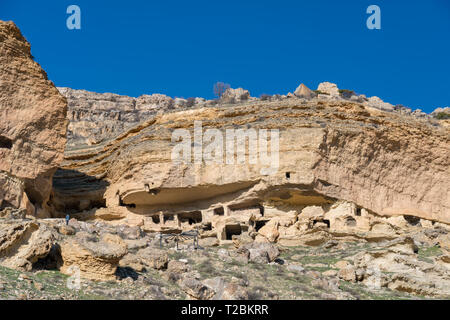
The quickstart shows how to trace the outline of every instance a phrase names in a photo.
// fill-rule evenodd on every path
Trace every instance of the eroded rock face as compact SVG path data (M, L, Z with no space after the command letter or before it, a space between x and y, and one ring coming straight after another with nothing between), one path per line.
M320 83L317 89L319 91L322 93L329 94L327 95L338 97L339 95L339 90L336 84L328 82L324 82Z
M302 83L294 92L295 95L300 98L311 99L315 97L316 95L316 94Z
M177 102L177 100L162 94L142 95L137 98L109 93L97 93L84 90L77 90L69 88L61 87L57 90L68 99L68 118L70 122L68 129L68 146L86 145L96 145L106 141L113 137L118 135L154 115L172 111L176 108L186 107L187 100L181 99ZM204 102L196 99L192 104L198 104ZM183 100L184 104L179 102Z
M425 261L419 260L415 254L417 250L413 240L408 237L403 237L388 242L382 250L371 252L360 252L354 258L354 266L361 271L361 281L367 285L377 288L383 287L387 287L393 290L402 291L419 295L448 297L450 294L450 278L448 277L449 265L436 263L436 261L445 260L446 254L436 257L429 261Z
M67 123L66 116L67 106L65 98L61 96L40 66L34 61L30 51L30 45L23 36L13 22L0 22L0 85L0 207L5 206L28 208L30 215L35 213L31 203L35 205L38 212L43 207L51 192L53 174L63 158L63 153L66 142L66 131Z
M320 228L331 228L338 232L356 225L361 232L393 233L391 225L352 217L361 215L361 209L373 216L411 216L437 222L450 223L449 205L449 129L412 117L365 107L361 104L348 101L320 101L291 98L283 101L265 102L248 102L244 105L188 110L157 115L99 148L87 147L67 150L63 169L77 174L64 176L58 181L70 186L63 197L54 200L63 202L73 198L75 208L84 205L85 200L94 203L104 201L105 208L100 209L105 219L125 223L129 220L149 231L187 229L209 223L213 230L207 232L223 241L230 240L252 226L258 230L269 220L278 214L280 221L263 229L260 235L270 241L294 238L304 231L302 221L309 215L332 215L329 219L322 217L308 223L320 232L313 232L308 243L325 241L325 235ZM261 175L261 165L215 163L198 165L174 163L171 159L171 152L175 144L170 140L174 128L187 128L192 133L194 120L201 120L204 128L216 128L223 131L237 127L259 129L275 128L280 130L279 167L274 175ZM348 201L351 206L342 217L331 207L340 200ZM75 192L80 175L87 177L80 186L85 193ZM302 213L307 206L319 206L317 213ZM102 189L94 188L96 181L103 182ZM88 192L84 185L96 190Z
M249 91L242 88L232 89L234 88L228 88L224 93L221 98L223 101L228 102L233 102L231 103L247 101L250 97L250 95Z
M97 240L91 239L95 237L84 232L78 232L75 237L68 238L61 243L61 255L63 263L60 269L61 272L72 275L78 269L82 278L95 280L115 280L117 267L121 258L125 256L127 252L127 246L119 236L106 233Z
M31 271L35 262L48 255L54 245L55 237L51 230L45 226L33 221L27 220L4 220L0 221L0 265L18 270L27 271Z

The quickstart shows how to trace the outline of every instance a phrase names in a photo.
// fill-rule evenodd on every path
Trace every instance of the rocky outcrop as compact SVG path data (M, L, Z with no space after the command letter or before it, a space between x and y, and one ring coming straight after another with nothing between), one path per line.
M294 96L295 95L300 98L311 99L315 97L316 95L316 94L302 83L294 92Z
M45 215L45 206L51 191L53 174L62 160L66 141L66 130L67 124L66 115L67 107L65 98L61 96L40 66L34 61L30 51L30 46L14 23L0 21L0 131L0 207L18 207L27 209L29 214Z
M134 253L128 253L120 262L120 266L133 268L135 270L140 271L145 270L151 268L159 270L167 268L168 264L168 256L166 251L153 248L149 247L147 248L141 249Z
M61 272L71 275L78 270L80 271L80 276L87 279L98 280L112 280L116 279L116 273L117 267L121 258L127 254L127 246L119 236L106 233L102 235L99 239L92 239L96 236L83 232L78 232L75 237L68 238L60 244L62 261Z
M97 93L84 90L76 90L68 88L58 88L61 94L67 98L68 104L68 118L70 122L68 129L68 146L75 146L81 144L95 145L100 143L109 138L117 135L153 115L166 112L174 108L174 100L167 96L161 94L145 95L136 98L109 93Z
M394 106L390 104L385 102L381 99L378 97L375 96L368 98L367 105L381 110L388 111L392 111L394 110Z
M320 93L329 95L335 97L339 97L339 90L336 84L328 82L324 82L320 83L317 89Z
M242 88L232 89L234 88L228 88L223 94L220 99L225 102L232 103L238 103L246 101L250 98L250 94L249 91Z
M36 222L28 220L4 220L0 222L0 265L18 270L29 271L33 270L33 264L37 262L41 258L43 258L49 254L54 244L55 239L54 235L49 228Z
M137 98L110 93L99 93L82 90L77 90L60 86L58 90L67 99L68 105L68 115L69 123L67 135L68 139L68 147L75 147L85 145L100 145L105 142L155 115L174 111L178 109L183 109L197 107L209 103L204 98L191 98L187 99L177 98L173 99L165 95L161 94L142 95ZM245 95L245 92L240 94Z
M437 264L431 260L427 261L419 260L415 254L417 250L413 240L408 237L404 237L393 240L385 245L384 249L371 252L360 252L354 258L355 269L359 269L360 279L365 284L376 288L387 287L393 290L401 291L411 293L418 295L448 297L450 294L450 288L449 265L441 265ZM433 258L436 260L442 259L446 255Z
M80 211L92 208L92 204L103 202L104 218L127 223L127 219L147 230L177 230L209 223L220 240L232 240L233 234L239 234L253 225L256 230L277 214L283 221L277 225L283 226L299 220L305 207L317 205L326 214L339 199L350 202L349 214L356 216L364 209L369 215L392 216L413 216L438 222L450 223L448 185L449 132L447 128L396 113L385 112L348 101L321 101L290 98L274 102L252 101L243 105L209 108L199 108L153 116L147 121L98 147L68 148L62 171L71 174L55 178L55 197L52 202L63 204L70 199L66 206ZM274 175L261 175L262 165L236 164L182 164L171 162L171 151L176 143L170 141L174 128L185 128L192 133L194 120L202 120L203 128L218 128L222 130L239 127L258 129L272 128L280 130L279 165ZM288 239L287 235L273 233L270 237ZM335 220L338 225L346 225L337 219L331 221L331 229ZM64 190L64 197L56 195ZM66 189L57 189L62 184ZM316 222L317 229L322 224Z

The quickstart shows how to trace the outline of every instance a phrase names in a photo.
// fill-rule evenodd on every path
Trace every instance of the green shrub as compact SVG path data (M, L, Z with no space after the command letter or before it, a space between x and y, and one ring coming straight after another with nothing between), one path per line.
M260 99L260 100L264 101L271 100L271 96L266 94L261 94Z
M450 119L450 114L443 112L441 112L437 114L436 113L435 118L439 120L443 120Z

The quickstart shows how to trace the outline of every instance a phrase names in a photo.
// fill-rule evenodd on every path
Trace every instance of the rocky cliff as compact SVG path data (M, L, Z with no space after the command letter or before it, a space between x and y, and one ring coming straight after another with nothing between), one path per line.
M66 142L66 129L67 125L66 114L66 100L48 79L46 74L37 63L33 61L29 44L14 23L0 21L0 161L0 207L18 207L27 208L29 214L45 214L45 210L41 210L45 205L51 191L53 174L63 158L63 153Z
M68 102L68 113L69 125L67 134L69 147L98 144L120 134L143 121L154 115L169 112L189 106L206 104L206 100L202 98L192 98L188 100L179 98L172 99L172 98L162 94L143 95L137 98L109 93L98 93L62 87L58 89L63 96L65 96Z
M97 207L106 207L96 213L108 219L137 219L142 224L171 223L173 214L183 221L199 213L199 220L210 221L216 216L232 220L241 214L246 217L248 212L275 212L280 215L287 210L299 213L308 205L320 205L326 212L331 204L341 200L352 202L356 211L366 210L378 216L411 216L438 222L450 223L449 200L449 130L436 121L394 112L387 112L355 101L317 97L309 100L292 97L273 101L254 100L237 104L176 111L154 116L116 137L95 146L72 149L67 148L62 168L55 177L54 212L70 209L75 212ZM204 129L215 128L222 130L233 128L280 129L279 154L279 166L275 175L261 175L261 164L242 164L228 165L224 163L181 164L171 161L171 153L176 143L171 140L172 131L178 128L193 129L195 120L201 120Z

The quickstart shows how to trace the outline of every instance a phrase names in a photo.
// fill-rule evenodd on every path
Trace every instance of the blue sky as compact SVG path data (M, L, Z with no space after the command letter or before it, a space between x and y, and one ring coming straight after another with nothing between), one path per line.
M369 96L376 95L393 104L401 104L429 112L437 107L450 106L450 0L408 1L404 0L286 1L245 0L137 1L76 0L40 1L0 0L0 20L14 20L32 46L32 53L56 85L99 92L111 92L133 96L144 94L161 93L176 97L213 97L213 83L221 81L250 90L252 96L291 92L302 82L314 90L321 81L336 82L339 88L351 89ZM68 30L66 26L66 8L74 3L81 8L81 30ZM381 30L368 30L366 9L371 3L381 7Z

